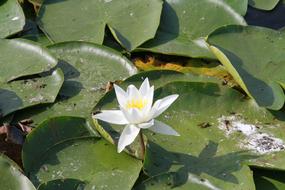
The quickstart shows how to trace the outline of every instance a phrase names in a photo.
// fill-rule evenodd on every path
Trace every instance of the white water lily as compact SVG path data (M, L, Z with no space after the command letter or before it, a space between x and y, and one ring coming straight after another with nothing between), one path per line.
M150 86L148 78L146 78L138 90L134 85L129 85L126 92L123 89L116 85L114 87L116 95L120 108L120 110L104 110L97 114L92 117L109 123L121 125L126 125L119 139L118 146L118 152L120 152L127 146L133 142L139 133L141 129L148 129L154 132L168 135L172 135L179 136L177 132L169 126L161 122L153 119L160 115L163 112L178 98L178 94L171 95L164 98L157 100L153 105L154 86Z

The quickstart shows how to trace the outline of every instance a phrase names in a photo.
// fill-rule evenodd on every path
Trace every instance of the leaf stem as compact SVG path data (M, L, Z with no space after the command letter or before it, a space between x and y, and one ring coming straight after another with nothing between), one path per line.
M140 130L139 135L140 142L142 153L142 157L144 160L145 152L145 145L143 135L142 130Z

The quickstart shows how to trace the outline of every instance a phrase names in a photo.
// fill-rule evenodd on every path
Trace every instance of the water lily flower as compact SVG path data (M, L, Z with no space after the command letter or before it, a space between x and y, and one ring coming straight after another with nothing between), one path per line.
M134 85L129 85L126 92L123 89L116 85L114 87L118 103L119 103L120 110L104 110L97 114L92 117L112 124L123 125L127 125L122 132L118 142L118 152L120 152L127 146L131 144L139 133L141 129L148 129L154 132L168 135L172 135L179 136L177 132L169 126L154 119L157 117L163 112L178 98L178 94L170 95L158 100L153 104L154 86L150 86L148 78L146 78L138 90Z

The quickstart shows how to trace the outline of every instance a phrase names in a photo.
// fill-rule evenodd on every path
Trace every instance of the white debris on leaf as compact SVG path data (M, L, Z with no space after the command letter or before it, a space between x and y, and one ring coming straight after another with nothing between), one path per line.
M274 152L281 151L285 149L285 145L282 139L277 138L270 134L263 132L261 132L261 126L247 123L241 118L241 116L236 115L233 115L229 116L221 116L218 120L219 124L218 127L225 132L226 136L229 137L233 134L239 133L243 134L245 138L240 143L240 147L248 149L260 154L264 154Z

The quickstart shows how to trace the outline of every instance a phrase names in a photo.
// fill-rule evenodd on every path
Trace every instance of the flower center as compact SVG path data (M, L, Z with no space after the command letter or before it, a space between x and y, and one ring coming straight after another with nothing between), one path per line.
M133 99L128 101L127 103L127 107L128 109L132 108L143 109L146 105L148 101L144 99L140 98L141 99Z

